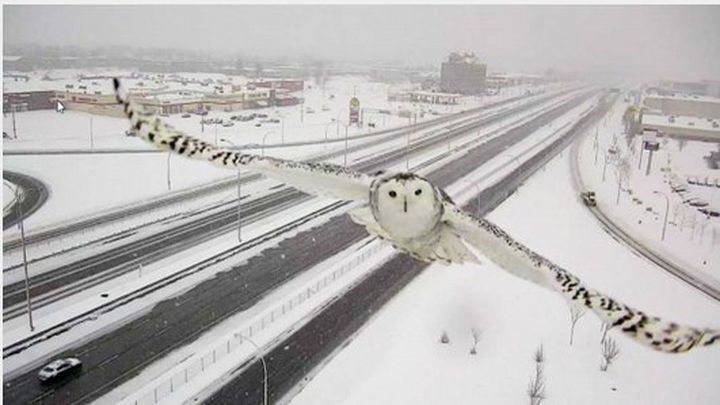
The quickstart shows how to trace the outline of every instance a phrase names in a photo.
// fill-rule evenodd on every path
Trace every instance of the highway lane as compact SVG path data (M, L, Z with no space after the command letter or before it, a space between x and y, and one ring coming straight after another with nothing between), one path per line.
M41 181L31 176L11 171L3 170L3 178L9 182L14 184L21 189L17 193L18 197L21 198L20 209L21 209L23 218L27 218L40 208L45 202L49 195L49 188ZM19 213L16 201L9 211L3 213L3 230L8 229L15 225L19 222Z
M94 256L77 261L42 274L31 277L31 292L35 307L48 304L89 286L96 285L112 277L136 270L137 263L147 264L183 250L189 243L196 244L228 231L237 224L237 213L235 204L228 204L226 209L198 219L192 223L185 223L175 228L137 240L132 240ZM17 282L3 287L4 318L8 319L25 314L26 310L22 303L25 298L24 291L24 283ZM253 201L245 204L248 215L257 215L259 219L277 211L277 204L290 202L286 197L289 189L282 189L265 198L260 206L255 206ZM397 149L374 157L352 166L357 170L368 172L376 171L405 156L405 149ZM454 128L454 136L461 136L463 127L469 130L488 125L514 113L542 104L547 98L542 99ZM412 143L412 153L424 151L442 142L447 142L448 134L438 134ZM301 193L295 193L294 198L299 202L301 197ZM268 211L266 215L258 215L263 209ZM254 218L244 216L246 223Z
M365 230L351 221L346 214L333 218L321 226L299 233L239 265L197 285L183 294L156 305L148 312L119 328L72 349L66 350L56 356L80 355L85 365L82 375L60 386L45 388L38 384L34 370L7 381L4 387L4 397L10 403L38 402L43 403L87 402L135 375L144 367L170 351L189 343L203 332L237 312L250 308L269 292L328 257L345 249L366 236ZM440 184L447 184L460 177L469 168L475 168L574 106L584 98L579 98L501 137L474 148L470 153L450 163L454 168L448 169Z
M140 214L144 214L152 210L187 201L194 198L220 192L236 186L236 181L233 176L227 179L218 181L206 185L160 197L147 202L127 206L68 224L55 227L38 232L32 232L26 235L26 243L31 244L81 231L85 229L99 226ZM526 96L520 96L496 102L455 114L404 127L379 131L372 134L347 137L351 140L355 139L380 136L381 139L349 147L347 151L351 152L378 145L391 139L386 136L394 134L401 136L409 132L415 132L468 117L478 113L518 101ZM18 238L3 241L3 251L19 248L21 243ZM320 155L311 161L317 161L327 160L343 155L343 150ZM243 175L243 185L257 180L263 177L257 174ZM142 153L166 153L153 150L147 150Z
M273 347L265 350L264 357L268 370L268 389L270 403L293 396L296 391L309 382L314 371L347 344L366 322L370 319L399 291L413 280L428 264L416 261L403 254L397 254L349 291L326 307L312 319ZM523 164L499 182L481 192L462 208L483 216L497 207L524 181L566 147L574 139L606 114L613 102L606 101L587 117L573 127L567 136L554 142L532 159ZM264 373L262 365L257 358L235 370L235 377L204 402L215 404L262 404L264 397ZM449 179L444 169L432 174L433 181L443 183ZM465 170L473 170L472 165Z

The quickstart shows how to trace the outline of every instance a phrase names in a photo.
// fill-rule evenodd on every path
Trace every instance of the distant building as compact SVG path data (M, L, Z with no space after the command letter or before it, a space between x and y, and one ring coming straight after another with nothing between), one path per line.
M249 82L246 87L253 88L251 87L260 88L281 89L286 90L290 92L302 91L304 88L304 80L286 79L274 79L270 80L265 80Z
M37 110L49 110L54 109L55 91L25 91L21 92L3 93L3 113L13 112L13 110L17 112Z
M648 95L643 100L644 105L651 109L657 110L661 111L664 115L681 115L711 118L720 118L720 98L694 95L690 96L682 96L678 95L674 96Z
M441 73L440 88L442 92L448 93L477 94L483 92L486 86L486 75L487 65L478 63L474 53L462 53L454 52L449 55L448 61L443 63L441 67Z

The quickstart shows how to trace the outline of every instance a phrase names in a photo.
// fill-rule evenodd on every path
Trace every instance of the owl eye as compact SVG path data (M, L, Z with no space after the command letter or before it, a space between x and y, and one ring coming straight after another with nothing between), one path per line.
M418 196L422 194L422 190L420 189L416 189L414 193L417 197Z
M397 194L394 190L390 190L392 191L388 191L390 192L388 193L391 198L395 198L397 195Z

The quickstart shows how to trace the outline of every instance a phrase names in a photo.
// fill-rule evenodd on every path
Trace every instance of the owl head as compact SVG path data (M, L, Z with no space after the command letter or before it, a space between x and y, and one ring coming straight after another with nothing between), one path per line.
M395 235L407 237L412 237L434 227L441 213L440 197L437 190L427 179L412 173L400 173L383 178L377 182L373 195L372 207L374 216L383 228Z

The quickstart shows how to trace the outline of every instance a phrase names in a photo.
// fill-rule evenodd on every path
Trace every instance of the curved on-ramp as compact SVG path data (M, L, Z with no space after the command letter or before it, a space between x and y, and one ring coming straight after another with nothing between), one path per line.
M3 212L3 230L8 229L18 223L21 217L19 213L22 213L22 218L27 218L40 208L46 201L49 195L49 189L43 182L38 179L25 174L3 170L3 179L8 182L14 184L20 190L16 194L19 198L16 198L7 210ZM18 199L21 200L18 205Z
M603 229L615 239L619 242L624 244L630 249L676 277L699 290L715 300L720 302L720 289L717 281L697 272L678 266L667 256L644 245L631 235L626 232L597 207L588 207L593 216L599 221ZM586 190L580 174L578 161L579 155L579 145L584 139L579 138L572 144L570 156L573 184L578 193Z

